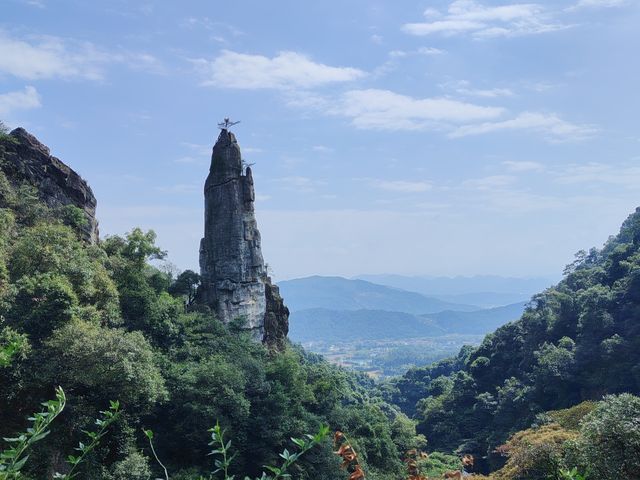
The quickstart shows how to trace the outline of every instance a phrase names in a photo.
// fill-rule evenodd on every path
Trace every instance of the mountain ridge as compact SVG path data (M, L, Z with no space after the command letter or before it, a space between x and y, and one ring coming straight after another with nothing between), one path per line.
M396 311L414 314L434 313L445 310L473 311L480 309L476 306L447 302L414 292L410 292L394 287L390 287L358 279L354 280L336 276L322 276L316 275L297 279L282 281L278 283L283 296L287 299L287 304L291 311L302 310L312 308L327 308L337 310L355 310L364 309Z

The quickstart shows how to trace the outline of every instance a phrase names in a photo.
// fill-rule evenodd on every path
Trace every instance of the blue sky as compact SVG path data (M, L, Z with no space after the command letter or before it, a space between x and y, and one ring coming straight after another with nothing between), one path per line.
M160 1L0 0L0 118L12 127L23 125L89 181L98 199L102 235L123 233L134 227L152 228L179 268L196 268L203 213L202 189L219 120L226 116L243 121L234 129L246 160L254 163L258 219L265 257L278 279L315 274L391 273L449 275L496 274L521 276L558 275L577 250L600 245L640 203L640 61L640 3L636 0L560 0L532 3L463 0L443 1Z

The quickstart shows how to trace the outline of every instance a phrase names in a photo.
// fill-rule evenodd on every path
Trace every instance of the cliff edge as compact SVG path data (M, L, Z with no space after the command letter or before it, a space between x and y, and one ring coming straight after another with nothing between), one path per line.
M17 128L0 140L3 152L0 168L14 188L26 184L35 187L41 200L50 208L56 208L72 205L82 209L87 221L82 228L82 235L84 240L92 244L97 242L99 237L98 222L95 215L97 202L92 190L84 179L80 175L59 159L51 155L48 147L43 144L34 136L22 128Z

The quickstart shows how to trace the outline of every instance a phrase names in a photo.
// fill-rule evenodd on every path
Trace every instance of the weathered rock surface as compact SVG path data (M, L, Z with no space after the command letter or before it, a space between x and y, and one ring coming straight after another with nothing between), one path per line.
M264 333L263 342L268 345L278 350L282 350L284 347L289 328L289 310L284 303L284 301L280 294L278 286L272 283L270 277L267 277L267 282L265 283L266 305L266 310L264 324Z
M82 231L84 239L91 243L96 243L99 237L98 224L95 214L97 202L92 190L84 179L62 161L50 154L49 148L44 145L22 128L17 128L9 134L16 142L4 141L2 146L4 150L2 170L13 185L17 186L26 182L36 188L42 201L51 208L73 205L83 210L87 221Z
M213 148L210 171L205 183L205 233L200 245L200 264L202 283L198 299L211 307L219 319L225 323L240 317L246 321L246 327L251 330L254 338L276 346L283 342L288 329L288 311L267 276L261 249L261 239L254 212L254 187L251 169L243 167L240 149L234 134L223 128ZM281 318L286 311L286 318Z

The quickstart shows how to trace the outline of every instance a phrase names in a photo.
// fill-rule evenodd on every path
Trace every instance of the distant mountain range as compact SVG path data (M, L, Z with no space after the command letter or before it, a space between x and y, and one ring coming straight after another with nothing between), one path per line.
M486 334L494 331L501 326L509 322L520 318L526 306L526 302L519 302L503 306L470 312L450 311L445 311L433 314L422 315L422 317L428 319L435 325L444 329L446 333L481 334Z
M444 285L436 286L437 282L434 278L418 277L415 285L432 288L441 293L437 298L391 286L381 285L364 280L335 277L312 276L278 283L280 290L291 311L289 337L296 342L312 342L339 343L359 341L396 340L441 336L449 334L482 335L490 332L510 321L520 317L532 292L517 293L519 290L532 289L538 284L547 284L551 280L535 279L507 279L500 277L462 277L443 279ZM413 277L389 276L375 276L383 281L386 277L398 284L410 284ZM487 288L498 290L492 292L482 291L485 280ZM460 293L463 287L472 291ZM481 308L488 304L493 308Z
M431 319L407 313L378 310L334 310L323 308L313 308L292 312L289 321L289 338L295 342L312 342L317 341L329 343L343 343L364 340L396 340L400 339L443 335L445 332Z
M489 309L466 312L446 311L424 315L418 315L400 312L377 310L335 310L324 308L313 308L295 311L291 313L289 336L295 342L314 342L339 343L359 341L386 340L395 340L439 336L447 334L486 334L507 323L520 317L525 307L525 302Z
M337 311L344 310L383 310L393 312L401 312L419 315L440 312L445 310L466 311L478 310L476 306L467 304L445 301L437 298L429 297L419 293L402 290L398 288L375 284L364 280L335 277L312 276L293 280L279 282L280 291L287 305L291 311L295 311L320 308Z
M560 280L552 277L515 278L490 275L484 275L465 277L407 276L387 274L363 275L355 277L358 279L418 293L454 303L470 304L488 308L528 300L532 295L545 289Z

